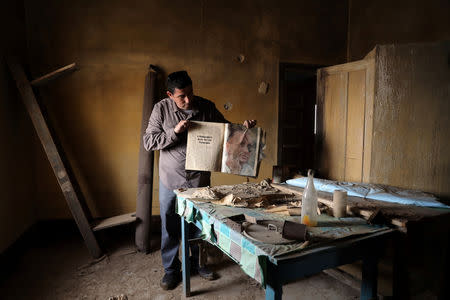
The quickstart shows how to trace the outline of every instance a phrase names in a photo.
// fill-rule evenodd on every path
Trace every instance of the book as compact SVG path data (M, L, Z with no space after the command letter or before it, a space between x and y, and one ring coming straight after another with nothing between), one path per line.
M191 121L187 136L186 163L185 170L207 171L227 173L245 176L254 177L258 175L262 129L258 127L248 129L244 126L239 124Z

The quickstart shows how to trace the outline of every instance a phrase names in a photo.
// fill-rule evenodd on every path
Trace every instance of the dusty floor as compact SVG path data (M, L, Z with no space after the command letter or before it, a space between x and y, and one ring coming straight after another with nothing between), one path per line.
M101 234L102 244L109 254L107 258L95 264L89 265L92 261L84 244L79 234L58 235L40 242L31 244L19 261L14 270L4 282L0 284L0 299L104 299L121 294L127 295L129 299L183 299L181 283L174 291L164 291L159 286L159 282L163 274L161 263L160 252L157 250L147 255L135 252L133 240L134 236L131 230L111 229ZM260 287L258 283L249 277L231 260L225 259L211 267L219 274L220 278L214 281L206 281L196 276L191 279L191 288L194 295L188 299L264 299L264 289ZM359 293L351 288L322 273L284 286L283 291L283 299L359 299ZM155 240L155 248L159 244Z

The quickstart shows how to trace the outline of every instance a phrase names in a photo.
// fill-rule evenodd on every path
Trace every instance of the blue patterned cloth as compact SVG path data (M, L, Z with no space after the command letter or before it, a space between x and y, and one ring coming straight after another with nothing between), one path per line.
M189 222L194 223L202 229L202 238L215 245L231 258L239 264L245 273L259 282L264 285L265 271L264 263L267 259L272 261L276 258L286 254L301 251L302 242L298 242L290 244L276 245L258 242L249 238L227 226L224 220L232 216L243 214L255 217L258 220L268 219L277 220L288 220L295 221L296 217L284 216L268 213L261 209L253 209L223 206L196 199L191 199L178 195L176 213L183 217ZM334 240L356 234L364 234L388 229L385 227L372 225L368 225L365 220L358 218L344 218L338 219L325 215L319 216L318 227L308 227L309 234L312 240L316 238L323 238L329 241L330 239ZM314 247L316 244L312 243L310 247Z

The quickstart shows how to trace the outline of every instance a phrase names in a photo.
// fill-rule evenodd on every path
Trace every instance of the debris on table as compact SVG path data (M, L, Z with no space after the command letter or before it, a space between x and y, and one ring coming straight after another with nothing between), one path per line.
M205 188L200 188L193 193L192 196L195 198L205 199L209 199L213 200L215 199L219 199L224 196L221 194L213 190L212 188L208 187L203 187Z
M245 207L252 208L265 207L267 206L269 202L267 196L263 196L255 198L243 199L240 197L238 197L233 194L229 194L219 200L212 200L211 203L222 205L225 205L239 207Z
M208 187L184 190L179 190L180 193L195 199L208 200L212 203L222 205L253 208L270 208L277 204L288 204L293 207L299 207L300 201L299 197L294 194L281 192L279 189L272 187L267 180L264 180L259 183L246 183L234 185L225 185L212 187Z
M276 245L289 244L295 243L297 241L294 239L289 239L283 236L282 232L285 222L278 220L258 220L257 224L249 223L247 222L243 223L243 229L242 234L246 237L252 240L268 244Z
M237 197L233 194L229 194L222 198L223 199L211 201L211 203L222 205L226 205L240 207L247 207L248 205L247 201L239 197Z

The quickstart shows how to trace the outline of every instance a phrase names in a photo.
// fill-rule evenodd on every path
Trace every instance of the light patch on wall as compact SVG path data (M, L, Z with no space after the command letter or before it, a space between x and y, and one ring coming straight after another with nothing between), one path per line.
M260 94L264 94L264 95L268 93L269 85L269 83L265 82L261 82L259 86L258 91Z
M228 102L224 104L224 109L227 111L231 111L232 107L233 106L231 102Z

